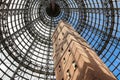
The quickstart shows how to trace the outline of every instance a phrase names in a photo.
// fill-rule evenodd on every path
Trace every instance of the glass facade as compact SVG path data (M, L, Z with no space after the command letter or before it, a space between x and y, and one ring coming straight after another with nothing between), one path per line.
M56 4L58 8L54 8L60 13L53 14L51 17L50 13L51 14L48 10L51 3L51 0L0 0L0 79L5 80L55 80L55 76L54 72L52 54L53 53L51 37L58 23L58 21L62 20L65 21L73 26L76 31L81 35L96 52L98 55L113 73L116 77L119 80L120 80L120 0L55 0L55 4Z

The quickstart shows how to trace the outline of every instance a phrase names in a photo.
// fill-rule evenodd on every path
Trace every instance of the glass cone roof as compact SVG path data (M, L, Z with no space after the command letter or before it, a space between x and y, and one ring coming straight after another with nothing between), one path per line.
M0 0L0 79L5 80L55 80L53 65L52 53L53 51L52 47L51 36L58 23L58 21L63 20L67 22L72 25L77 32L85 39L96 52L103 61L113 73L117 78L119 80L120 80L120 0L55 0L57 7L59 7L58 13L54 14L55 15L50 15L48 10L47 10L50 5L50 0Z

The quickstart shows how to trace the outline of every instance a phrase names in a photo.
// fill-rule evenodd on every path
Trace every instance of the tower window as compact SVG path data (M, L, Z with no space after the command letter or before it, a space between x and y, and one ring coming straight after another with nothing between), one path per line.
M76 62L74 60L72 63L74 70L76 70L77 66Z
M59 64L59 73L61 70L61 66Z
M71 54L71 50L69 48L68 52L69 56Z
M69 69L67 71L68 80L70 80L71 77Z
M56 46L57 48L57 43Z
M63 35L64 35L63 31L62 34Z
M61 50L63 51L64 50L62 46Z
M66 62L65 58L64 57L63 59L64 65Z
M70 49L67 51L70 52Z

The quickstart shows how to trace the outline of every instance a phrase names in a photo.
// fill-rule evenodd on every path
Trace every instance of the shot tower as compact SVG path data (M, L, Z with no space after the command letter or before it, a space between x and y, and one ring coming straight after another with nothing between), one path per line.
M68 24L62 21L60 21L58 26L55 31L52 37L54 53L53 55L54 61L54 65L56 77L56 80L116 80L116 78L114 76L105 65L97 55L94 50L92 50L85 40Z

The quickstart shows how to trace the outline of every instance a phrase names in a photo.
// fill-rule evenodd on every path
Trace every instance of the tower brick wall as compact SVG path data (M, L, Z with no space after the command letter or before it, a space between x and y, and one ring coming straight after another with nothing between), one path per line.
M71 27L72 26L62 21L60 21L56 29L53 34L52 39L53 43L53 47L54 53L53 51L54 66L56 78L56 80L116 80L116 78L114 76L106 66L97 55L94 50L92 50L85 40Z

